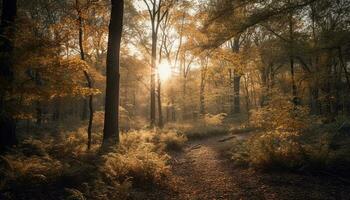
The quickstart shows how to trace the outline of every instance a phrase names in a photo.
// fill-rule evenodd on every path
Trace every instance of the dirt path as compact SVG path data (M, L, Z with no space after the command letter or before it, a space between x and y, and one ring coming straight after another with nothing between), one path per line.
M218 141L228 136L222 136L202 140L190 143L183 153L175 156L173 166L174 173L178 178L178 196L173 199L237 199L238 197L239 190L237 190L237 183L240 183L233 177L228 165L228 161L222 158L218 151L219 147L223 143Z
M169 194L163 199L192 200L235 199L245 199L249 200L262 199L289 199L350 199L349 195L350 187L336 180L332 180L327 177L318 177L287 173L262 173L256 172L250 169L243 169L232 166L229 161L220 154L220 147L226 142L217 142L229 136L222 136L191 142L183 152L173 155L172 168L175 176L176 194ZM241 139L245 136L237 136Z

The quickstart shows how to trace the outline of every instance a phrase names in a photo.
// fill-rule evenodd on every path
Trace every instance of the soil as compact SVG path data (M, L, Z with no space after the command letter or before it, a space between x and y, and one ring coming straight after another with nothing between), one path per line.
M306 200L313 199L317 200L326 199L342 200L350 199L350 185L338 179L333 177L290 172L260 172L252 169L233 166L229 159L222 156L222 146L230 140L224 141L229 136L225 135L190 142L186 148L182 152L172 155L172 160L171 165L174 176L173 191L159 193L155 199L198 200L230 199L251 200L258 200L262 199L271 200ZM238 139L243 139L247 136L242 135L238 135Z

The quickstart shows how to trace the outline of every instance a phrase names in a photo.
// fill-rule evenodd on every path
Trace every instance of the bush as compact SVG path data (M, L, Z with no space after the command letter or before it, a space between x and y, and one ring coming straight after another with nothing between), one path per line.
M219 113L221 114L214 115L210 114L206 114L204 117L203 122L204 120L204 124L211 126L218 126L223 125L224 120L227 115L226 113Z
M131 179L133 183L139 184L147 182L149 183L160 184L170 174L169 167L167 164L169 157L167 154L158 152L157 144L153 143L155 135L155 132L138 131L126 133L121 135L121 139L119 147L115 151L104 156L104 163L100 170L107 180L114 182L122 182L126 180Z
M287 96L276 95L267 103L269 104L257 110L252 112L251 122L255 127L260 128L266 131L273 131L277 130L280 132L286 132L301 133L305 131L311 125L317 120L309 115L309 108L305 106L300 105L296 105L290 100L291 98Z
M248 141L249 151L249 155L250 163L255 167L264 169L269 168L297 168L303 165L304 156L304 152L301 145L297 139L297 135L290 133L283 133L276 131L268 132L264 134L256 136L252 138Z
M266 106L254 112L252 116L252 124L261 130L262 130L262 133L254 136L245 142L246 147L244 160L254 167L262 169L273 168L299 168L305 164L305 150L301 141L301 138L312 124L314 120L309 115L308 109L304 106L299 105L295 105L290 101L288 97L284 97L280 95L274 95ZM233 156L233 160L237 160L237 156ZM234 151L238 149L233 149L230 151ZM242 160L240 156L238 160ZM233 153L234 155L238 153Z
M231 157L234 162L252 166L258 169L271 169L275 168L282 169L297 169L330 170L340 172L344 172L350 168L350 159L348 159L350 152L350 138L345 134L338 133L339 125L343 123L337 121L332 124L320 124L321 119L308 115L308 109L303 106L295 105L285 97L273 96L269 104L253 113L252 120L252 124L258 127L262 132L251 137L248 140L241 142L242 144L233 143L230 152Z
M160 143L162 147L161 148L166 150L169 151L178 151L182 150L185 145L185 144L187 141L187 137L177 132L173 131L170 130L159 135L159 145Z

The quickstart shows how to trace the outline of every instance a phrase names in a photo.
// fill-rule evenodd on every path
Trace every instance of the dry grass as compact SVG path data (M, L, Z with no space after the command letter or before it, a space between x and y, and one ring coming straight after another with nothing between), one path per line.
M17 149L0 157L0 199L97 199L124 199L128 198L132 190L136 187L142 187L147 183L146 185L167 185L168 180L171 175L168 164L169 157L166 151L171 150L181 150L186 141L186 137L172 131L165 132L144 130L128 132L121 134L121 142L113 151L100 157L99 146L101 139L101 134L94 133L94 142L90 151L86 150L87 136L86 138L85 128L80 128L75 131L62 132L57 137L47 136L41 136L38 138L29 138L19 145Z

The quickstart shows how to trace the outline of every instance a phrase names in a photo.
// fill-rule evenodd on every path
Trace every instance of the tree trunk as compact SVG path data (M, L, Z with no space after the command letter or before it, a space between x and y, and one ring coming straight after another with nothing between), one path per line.
M93 107L93 95L91 94L88 99L84 99L83 115L82 117L84 121L87 117L87 106L89 110L89 119L87 131L88 137L87 149L90 150L91 146L92 132L92 125L94 112ZM78 13L79 33L79 44L81 60L85 61L85 55L83 43L83 22L80 10L79 11L78 9ZM91 89L93 88L92 81L92 80L89 74L85 69L84 71L84 75L87 82L87 86ZM79 9L79 0L76 0L77 8Z
M203 116L205 115L205 98L204 94L205 88L204 83L202 82L205 82L201 80L200 91L200 115Z
M235 114L240 113L240 83L241 75L242 74L238 73L238 69L234 69L233 72L233 110L231 106L231 114ZM233 43L231 47L233 52L235 53L239 53L240 43L239 45L240 36L236 36L238 37L235 37Z
M207 68L208 60L207 62L204 67L203 65L201 69L201 73L200 90L200 113L201 117L205 115L205 89L206 73Z
M158 88L157 92L158 104L158 118L159 116L158 122L158 126L159 128L163 128L164 124L162 110L161 95L161 81L159 76L159 72L158 74Z
M120 142L119 141L119 124L118 120L119 114L119 92L120 76L119 69L120 47L122 32L123 22L124 0L111 0L112 6L111 13L111 17L109 27L109 32L106 67L107 66L106 76L107 80L106 86L105 109L105 116L103 136L103 142L102 147L105 148Z
M244 81L245 97L245 104L248 120L246 121L249 121L250 117L250 101L249 94L248 81L248 77L246 76L244 76Z
M241 76L236 74L235 72L234 79L234 113L240 113L240 82Z
M8 93L11 89L14 77L13 70L13 52L14 46L13 41L15 34L15 20L17 12L17 0L3 0L1 21L0 30L0 78L1 82L0 89L0 149L12 146L17 144L16 131L16 124L15 120L9 110L13 107L7 97Z
M186 77L184 77L182 89L182 120L186 120L187 118L186 106L187 100L186 102L187 92L187 81Z
M292 98L293 102L295 105L299 104L299 99L297 96L297 89L295 81L294 64L294 37L293 20L293 13L290 13L289 18L289 30L290 42L289 46L290 50L289 49L290 63L290 68L291 78L292 84L291 82Z
M152 34L152 55L151 66L151 87L150 91L151 95L150 109L150 126L152 129L155 125L156 118L155 120L156 114L156 97L155 84L156 66L156 57L157 39L157 34L153 29Z

